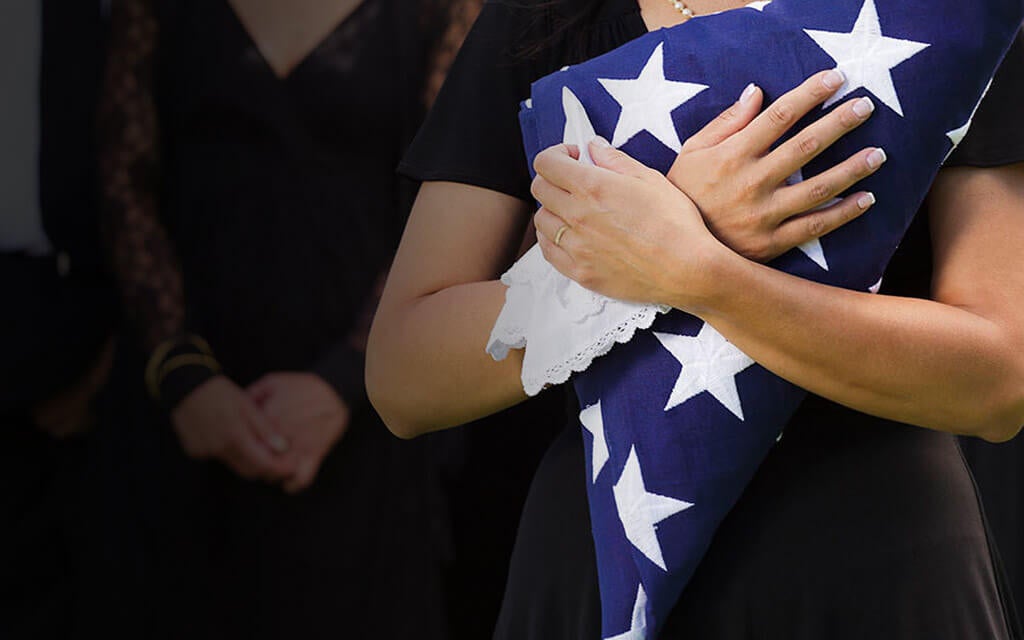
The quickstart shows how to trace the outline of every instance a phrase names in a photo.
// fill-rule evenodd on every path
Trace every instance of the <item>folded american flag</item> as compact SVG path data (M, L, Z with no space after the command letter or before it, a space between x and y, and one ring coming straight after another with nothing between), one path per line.
M846 73L847 83L824 106L853 96L870 95L878 106L871 119L804 167L803 176L815 175L869 145L885 147L890 159L882 170L856 186L876 193L878 203L865 215L831 234L774 260L772 266L806 278L856 290L874 289L943 161L963 137L988 82L1024 18L1024 0L777 0L753 3L746 8L696 18L676 27L655 31L605 55L538 80L520 114L529 161L543 148L566 141L586 146L589 135L600 134L638 160L665 173L672 164L683 141L735 101L747 82L756 82L771 101L817 71L837 66ZM674 310L614 341L624 342L597 359L608 347L576 362L574 384L582 407L593 536L596 543L604 638L653 638L701 559L719 523L734 504L806 393L763 369L699 319ZM530 356L529 330L505 330L504 348L526 346ZM511 290L505 306L538 304ZM602 304L589 301L575 321L600 313ZM546 289L550 295L572 296L569 289L556 284ZM824 113L818 109L792 131Z

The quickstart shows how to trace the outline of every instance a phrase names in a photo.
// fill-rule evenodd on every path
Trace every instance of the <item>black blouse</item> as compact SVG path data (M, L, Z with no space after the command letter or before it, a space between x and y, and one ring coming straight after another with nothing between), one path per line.
M994 563L974 487L954 437L865 415L816 396L808 397L716 536L711 549L668 620L662 638L733 640L744 638L829 639L898 638L1013 638L1015 623L998 565ZM635 0L607 0L583 26L551 36L561 16L556 6L495 0L487 4L450 73L447 84L400 167L405 174L420 180L446 180L481 186L532 202L517 118L519 102L528 96L530 82L567 64L599 55L647 32ZM573 422L553 444L536 475L521 522L496 639L600 638L599 598L585 487L584 458L579 426ZM1024 161L1024 129L1014 117L1024 97L1024 43L1018 41L1001 69L968 137L947 164L989 166ZM921 297L929 296L931 254L927 211L921 211L886 273L884 293ZM525 56L522 42L549 41L539 55Z

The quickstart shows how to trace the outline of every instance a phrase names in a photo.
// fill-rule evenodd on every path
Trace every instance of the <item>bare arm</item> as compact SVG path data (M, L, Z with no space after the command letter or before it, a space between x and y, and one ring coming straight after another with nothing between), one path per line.
M448 182L427 182L420 190L387 282L370 334L367 351L366 385L369 398L391 430L402 438L461 424L511 406L526 399L520 380L522 353L514 350L505 361L496 362L484 351L487 339L503 304L506 288L496 278L509 266L519 246L530 211L525 202L494 191Z
M487 415L525 399L519 376L523 353L514 350L507 360L495 364L484 351L487 339L504 301L505 287L495 280L517 253L529 213L527 203L492 191L450 183L425 183L413 211L371 332L367 363L367 388L372 402L395 434L409 436L462 423ZM727 111L686 145L702 150L724 139L758 113L762 95L755 90L752 99ZM866 118L846 118L838 109L810 129L823 137L822 149ZM826 99L839 84L830 89L823 84L824 74L817 74L794 93L806 109ZM855 198L814 215L825 222L821 232L857 215ZM865 175L856 156L836 169L845 171L843 180L834 180L834 188L841 189ZM733 144L719 154L727 161L750 163L763 154ZM799 232L781 238L776 249L779 253L808 239L802 224ZM763 198L773 197L781 179L768 178ZM773 217L779 223L813 203L800 202L800 207ZM790 157L780 163L796 162L786 176L812 156ZM670 188L669 200L686 198L666 181ZM724 184L719 191L732 192L731 184ZM766 148L781 130L763 144ZM810 181L799 189L812 189Z
M950 169L943 171L932 190L931 203L936 270L933 285L933 301L874 295L837 289L796 278L748 261L730 259L722 263L720 292L745 291L743 296L717 295L701 315L749 355L779 375L815 393L864 412L933 429L980 436L995 442L1012 438L1024 423L1024 272L1019 265L1019 249L1024 243L1024 164L1000 169Z
M590 148L596 162L606 167L618 164L618 174L568 161L566 152L551 154L553 172L565 183L583 185L568 204L560 202L572 227L561 247L551 245L552 220L537 218L544 254L566 275L611 296L666 303L700 316L763 366L797 385L859 411L928 428L983 437L997 442L1014 436L1024 422L1024 271L1019 266L1019 248L1024 242L1024 164L995 169L946 169L938 178L930 195L935 267L932 300L880 296L836 288L804 280L745 259L712 238L692 202L665 179L634 163L620 152L595 145ZM646 211L642 222L629 222L629 209ZM686 254L675 251L685 237ZM555 192L549 200L567 199Z

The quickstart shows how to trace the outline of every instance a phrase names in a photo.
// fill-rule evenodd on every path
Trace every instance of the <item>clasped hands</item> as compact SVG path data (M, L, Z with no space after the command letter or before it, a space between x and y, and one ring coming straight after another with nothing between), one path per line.
M193 458L219 460L243 478L278 483L287 493L298 493L311 485L324 458L344 433L350 421L350 410L330 385L315 374L298 372L269 373L244 390L222 374L212 378L193 390L172 412L172 423L186 454Z
M695 312L712 293L717 261L738 256L763 263L843 225L867 211L875 202L873 194L860 190L835 202L835 197L877 170L887 159L882 148L867 148L807 181L790 184L786 181L831 144L866 121L875 107L868 97L849 100L772 150L772 146L809 111L832 96L846 80L838 69L817 73L761 111L764 95L756 85L749 85L736 103L687 140L667 176L647 167L598 138L589 145L595 167L578 163L579 149L566 145L551 147L536 156L532 194L542 206L534 218L539 244L547 260L560 272L589 289L614 298L646 303L660 303Z

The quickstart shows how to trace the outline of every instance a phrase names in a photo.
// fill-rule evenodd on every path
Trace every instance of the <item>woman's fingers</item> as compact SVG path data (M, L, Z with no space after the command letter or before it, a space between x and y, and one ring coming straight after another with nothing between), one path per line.
M533 166L537 174L553 184L567 190L571 190L579 185L586 184L594 178L588 174L593 168L582 164L578 160L578 150L576 150L576 157L574 157L568 145L560 144L548 148L538 153L534 160Z
M591 158L597 167L607 169L621 175L640 178L649 176L655 170L634 159L624 152L612 146L608 141L601 137L596 137L589 144L589 150Z
M774 257L807 242L821 237L857 218L868 210L875 202L875 196L869 192L859 192L846 197L837 203L815 211L791 218L777 228L773 237Z
M749 124L759 112L763 101L763 91L752 82L746 87L737 101L711 121L684 143L683 150L689 152L714 146L741 130Z
M542 206L557 214L565 212L572 205L573 201L572 195L564 189L553 184L541 175L538 174L531 183L531 192L533 196Z
M563 219L543 206L534 216L534 225L537 231L538 237L538 241L542 238L554 245L556 238L558 239L558 246L564 251L566 250L565 245L571 228ZM565 226L565 231L560 230Z
M311 459L307 456L298 463L294 474L285 480L282 487L285 492L291 494L296 494L308 488L314 481L319 465L319 461Z
M538 233L538 243L546 260L561 273L566 276L572 278L574 273L575 263L570 255L563 246L556 246L545 234ZM567 237L572 233L572 229L567 229L562 238L563 245Z
M287 452L290 446L288 440L280 434L263 412L257 407L247 397L243 396L241 410L244 417L255 435L275 454L281 454Z
M773 197L774 216L780 225L787 219L795 215L812 210L828 202L880 168L886 160L886 153L880 148L869 148L857 153L838 165L805 181L779 189Z
M734 136L749 151L755 153L765 153L780 137L813 108L835 93L845 81L845 77L837 68L814 74L800 85L779 98L752 121L745 129Z
M766 159L773 181L781 182L801 168L843 136L866 122L874 110L874 105L870 98L863 97L851 100L819 120L813 123L769 154Z

